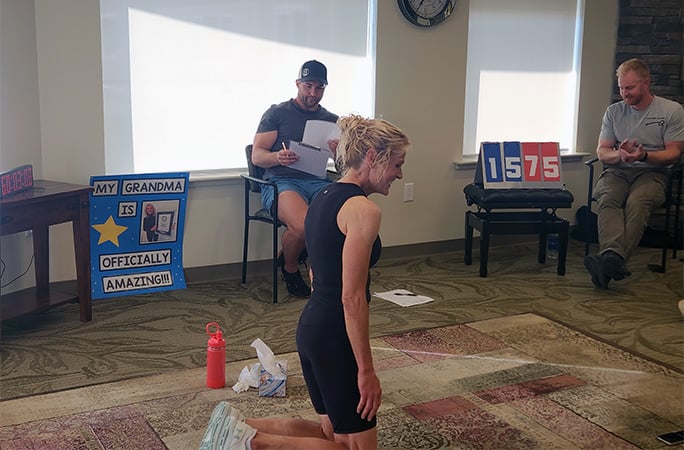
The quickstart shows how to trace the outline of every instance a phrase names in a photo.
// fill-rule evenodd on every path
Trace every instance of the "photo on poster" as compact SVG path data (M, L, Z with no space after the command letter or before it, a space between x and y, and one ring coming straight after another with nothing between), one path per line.
M179 200L158 200L156 201L143 201L142 208L143 211L141 225L140 244L147 244L159 242L176 242L176 237L177 221L179 205Z

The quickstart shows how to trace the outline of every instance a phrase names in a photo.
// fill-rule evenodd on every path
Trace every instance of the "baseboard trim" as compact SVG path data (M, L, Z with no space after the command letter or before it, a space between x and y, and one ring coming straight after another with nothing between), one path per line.
M464 238L395 246L383 247L381 259L414 258L456 251L462 251L464 247ZM226 280L235 280L241 278L241 262L193 267L184 269L186 284L194 284ZM248 261L248 280L257 277L270 277L272 268L270 259ZM58 282L60 288L68 292L76 292L76 283L74 279L66 281ZM511 245L506 239L497 239L497 235L493 235L490 242L490 248L500 246ZM521 242L527 241L536 242L536 236L521 236ZM475 236L473 244L474 251L479 247L479 237Z
M464 239L454 239L452 240L440 241L387 247L383 247L382 254L382 259L408 258L453 251L462 250ZM186 268L185 273L186 283L201 283L215 281L223 279L233 279L241 277L241 262L225 264L198 267ZM248 278L270 276L272 268L270 258L266 260L248 261Z

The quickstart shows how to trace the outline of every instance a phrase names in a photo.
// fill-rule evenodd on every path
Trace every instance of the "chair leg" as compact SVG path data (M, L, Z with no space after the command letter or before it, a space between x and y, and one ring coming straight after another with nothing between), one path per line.
M472 252L473 232L473 228L470 222L470 218L472 214L470 211L466 211L465 218L465 241L464 261L465 265L472 265Z
M589 255L590 250L590 246L591 224L592 222L590 218L592 217L591 204L591 199L589 199L589 203L587 205L587 215L585 231L585 240L586 238L584 249L584 254L585 256Z
M241 278L241 283L244 284L246 283L247 267L248 244L249 234L249 220L247 217L245 220L244 238L243 245L243 252Z
M672 259L677 259L677 252L679 247L680 239L683 239L682 235L684 230L681 221L681 206L682 200L681 196L682 186L682 180L680 176L677 186L677 191L678 193L675 198L675 211L673 232L674 243L672 251Z
M663 233L663 239L660 264L652 263L647 265L648 270L653 272L660 273L666 273L666 268L667 254L669 249L668 234L668 230L667 226L669 221L666 215L666 227Z
M243 246L243 255L241 271L241 283L244 285L246 282L247 265L248 245L249 234L250 218L250 182L246 179L244 179L244 230L243 237L244 235Z
M647 266L649 271L660 273L665 273L666 269L666 264L669 247L669 240L670 236L669 234L671 214L672 206L668 200L665 205L666 210L665 215L664 229L662 235L662 240L661 259L660 264L648 264ZM667 195L671 197L671 193L668 189ZM676 247L676 241L675 244Z
M273 241L272 245L273 251L272 265L273 287L273 303L276 304L278 303L278 265L277 261L278 255L278 225L274 221L273 228Z

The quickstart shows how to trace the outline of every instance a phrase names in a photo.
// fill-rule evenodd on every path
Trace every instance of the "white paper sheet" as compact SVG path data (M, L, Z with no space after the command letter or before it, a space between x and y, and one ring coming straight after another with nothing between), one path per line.
M339 140L341 132L336 123L332 122L317 120L310 120L306 122L302 142L318 147L322 150L328 152L332 155L332 151L328 144L328 140L334 139Z
M430 302L434 300L429 297L416 294L407 290L401 289L398 289L381 293L374 293L374 296L392 302L401 306L406 307Z

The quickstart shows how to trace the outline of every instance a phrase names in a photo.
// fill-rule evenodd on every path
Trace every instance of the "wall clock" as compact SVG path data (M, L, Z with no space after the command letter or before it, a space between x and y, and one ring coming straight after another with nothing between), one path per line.
M398 0L398 5L404 17L412 24L423 27L432 27L446 20L452 13L457 0Z

